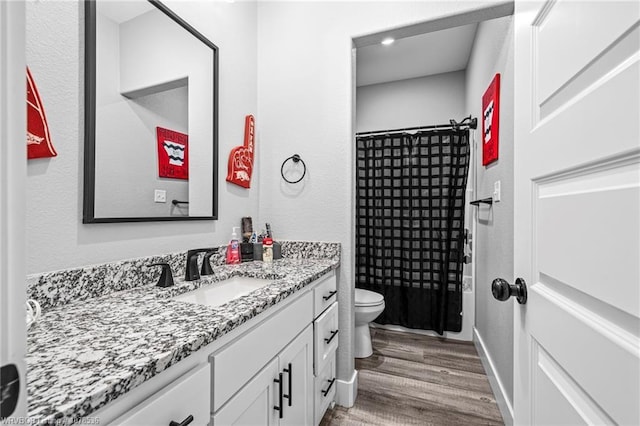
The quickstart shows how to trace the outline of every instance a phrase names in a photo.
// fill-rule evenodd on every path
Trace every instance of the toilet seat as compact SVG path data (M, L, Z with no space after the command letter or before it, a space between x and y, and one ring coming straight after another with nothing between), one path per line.
M378 293L372 291L356 288L355 291L355 307L367 307L376 306L380 305L384 303L384 299L382 295Z

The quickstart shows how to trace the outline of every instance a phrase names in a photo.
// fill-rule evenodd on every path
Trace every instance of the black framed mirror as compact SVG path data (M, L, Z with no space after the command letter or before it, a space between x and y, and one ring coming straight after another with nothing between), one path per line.
M218 219L218 47L162 3L155 0L85 0L85 117L83 223L209 220Z

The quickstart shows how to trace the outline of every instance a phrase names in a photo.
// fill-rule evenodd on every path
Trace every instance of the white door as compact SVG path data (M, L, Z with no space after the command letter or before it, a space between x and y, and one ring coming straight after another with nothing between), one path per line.
M24 191L26 176L26 84L25 61L25 11L23 2L10 2L0 1L0 365L2 369L2 379L0 385L1 417L11 424L18 424L26 415L25 351L26 347L25 316L25 287L24 230L25 200ZM19 381L19 396L15 405L10 395L15 395L15 370Z
M515 273L528 283L529 297L526 305L515 304L514 418L515 424L640 424L640 224L640 67L640 2L587 1L581 2L556 0L545 2L516 2L515 25Z

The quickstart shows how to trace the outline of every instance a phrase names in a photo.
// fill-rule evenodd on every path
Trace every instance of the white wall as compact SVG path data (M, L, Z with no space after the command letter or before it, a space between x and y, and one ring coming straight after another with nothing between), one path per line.
M219 47L220 68L218 185L219 195L218 221L100 224L82 225L83 129L83 33L84 12L83 2L27 2L27 63L31 69L44 104L53 142L59 157L29 161L27 191L27 273L34 273L141 256L178 251L202 246L227 244L233 226L239 226L241 216L258 216L258 199L257 180L249 191L225 182L228 154L232 147L243 144L244 115L257 113L257 21L256 4L249 2L173 1L163 2ZM257 152L262 149L257 138ZM255 120L260 124L260 115Z
M214 113L214 107L211 95L214 90L214 53L211 48L183 29L158 9L152 7L152 10L120 24L120 40L119 53L121 62L120 73L120 91L135 99L140 94L159 89L165 85L187 79L188 95L188 128L189 142L189 197L189 216L212 216L213 186L211 178L213 168L210 159L214 157L211 142L213 138L213 127L210 120Z
M258 110L261 123L257 130L262 143L260 181L260 218L269 220L282 238L337 241L342 242L343 252L339 286L340 318L340 337L338 359L338 379L348 381L354 369L353 352L353 264L353 177L354 163L353 148L355 128L352 46L352 38L482 7L501 2L451 2L260 2L258 6ZM294 186L284 183L280 176L280 166L283 160L295 153L299 153L309 168L304 181Z
M96 27L96 103L95 142L96 158L101 159L95 163L95 217L138 217L188 215L188 209L175 207L171 203L172 199L189 200L189 181L180 179L166 179L158 177L158 161L156 137L156 126L188 134L188 94L186 86L132 99L122 96L120 84L121 67L120 54L121 43L127 45L132 43L121 42L119 25L101 13L99 5L104 3L97 3ZM155 203L153 195L156 189L166 190L168 203ZM209 207L213 203L209 194Z
M356 132L420 126L424 125L447 124L451 118L458 120L462 119L466 114L465 95L465 71L457 71L423 77L358 87L356 93Z
M476 132L477 148L476 154L477 182L476 192L478 199L492 196L494 181L501 180L501 201L490 208L484 207L475 208L477 219L475 241L475 251L476 279L475 283L476 303L476 331L484 343L486 353L494 365L496 377L503 386L508 405L513 402L513 305L516 301L499 302L491 296L491 283L493 279L501 277L513 283L513 143L513 80L514 76L513 53L513 37L512 16L480 23L467 71L467 109L480 119ZM501 74L499 159L486 167L482 166L482 124L482 96L497 72Z

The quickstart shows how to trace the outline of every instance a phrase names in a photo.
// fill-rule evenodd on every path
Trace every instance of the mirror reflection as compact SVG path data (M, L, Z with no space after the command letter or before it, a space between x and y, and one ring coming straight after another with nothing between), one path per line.
M86 105L89 115L86 120L85 179L84 223L157 220L214 219L217 213L215 180L217 159L217 47L161 3L143 0L123 1L98 0L86 2Z

